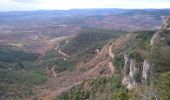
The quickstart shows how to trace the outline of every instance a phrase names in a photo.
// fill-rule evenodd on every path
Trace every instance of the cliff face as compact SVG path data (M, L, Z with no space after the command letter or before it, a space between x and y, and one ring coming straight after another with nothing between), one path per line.
M137 61L129 56L128 54L124 54L124 76L122 82L123 85L126 86L127 89L131 90L139 84L142 84L142 82L146 82L149 83L151 79L150 78L152 75L152 71L153 67L152 63L145 59L140 61ZM168 17L164 17L163 23L159 30L154 34L150 41L150 45L153 46L158 43L162 40L163 40L168 36L169 36L170 19L170 16L166 16ZM143 64L140 64L141 63Z
M126 53L124 56L124 61L125 59L124 64L124 77L122 83L123 85L127 86L131 83L130 80L129 72L130 70L130 59L128 55Z
M163 18L163 23L159 30L157 30L159 31L155 33L152 38L150 42L150 45L155 45L156 44L161 40L165 38L168 33L166 32L169 30L170 24L170 16L167 16Z
M124 77L122 83L122 84L128 88L130 90L131 90L141 82L141 67L139 63L134 59L132 59L128 56L130 55L125 54L124 57L125 62L124 67Z

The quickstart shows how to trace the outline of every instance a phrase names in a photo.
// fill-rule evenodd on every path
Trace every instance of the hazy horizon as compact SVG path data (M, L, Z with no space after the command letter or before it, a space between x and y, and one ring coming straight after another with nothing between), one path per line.
M170 8L170 0L139 0L141 1L133 0L118 0L120 1L114 0L77 0L40 0L0 0L0 7L1 5L0 11L25 11L42 10L62 10L79 9L108 9L106 8L113 9L119 8L117 9L163 9Z

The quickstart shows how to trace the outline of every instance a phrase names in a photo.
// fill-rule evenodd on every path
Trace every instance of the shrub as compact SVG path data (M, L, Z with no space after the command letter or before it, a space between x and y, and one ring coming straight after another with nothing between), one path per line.
M139 62L143 59L142 58L140 52L139 52L136 50L130 50L132 51L128 51L128 55L131 56L129 57Z
M118 88L120 89L116 89L113 93L112 96L112 100L129 100L128 97L128 93L126 89L124 88Z
M117 56L116 56L113 62L117 68L119 72L123 69L124 63L124 59L123 55L119 55Z

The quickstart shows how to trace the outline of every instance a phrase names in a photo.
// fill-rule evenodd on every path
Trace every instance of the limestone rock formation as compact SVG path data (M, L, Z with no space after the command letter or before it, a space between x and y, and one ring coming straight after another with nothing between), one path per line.
M122 84L126 86L127 85L130 83L129 70L130 72L130 59L128 55L126 53L124 56L125 63L124 61L124 77L122 83Z
M125 64L124 65L124 69L125 75L128 75L130 70L130 66L129 68L130 64L130 60L129 55L125 54L124 56Z
M132 80L132 84L136 84L140 82L141 80L140 79L141 71L141 67L138 62L135 61L137 60L132 59L130 63L130 73L129 71L131 82Z
M141 73L141 68L139 64L133 59L129 59L131 58L126 54L124 56L125 61L124 68L124 77L122 83L123 85L127 87L127 89L132 90L135 86L139 85L137 84L140 83L141 79L140 77Z
M170 24L170 16L167 16L163 18L163 23L159 30L157 30L159 31L155 33L152 38L150 42L150 45L154 45L158 43L160 40L164 39L166 35L168 30L169 30Z
M151 67L152 67L150 63L146 60L143 62L143 67L142 76L144 80L149 81L149 79L151 72Z
M151 73L152 69L152 65L149 61L145 60L143 61L143 65L139 64L141 63L136 61L137 60L131 59L126 53L124 56L125 61L124 64L124 76L122 82L123 85L126 86L127 89L131 90L135 87L142 82L142 79L146 82L148 83L150 80Z
M145 59L141 61L136 61L136 60L131 58L128 54L124 54L124 74L123 72L124 76L122 82L122 83L126 88L130 90L135 89L133 88L139 85L137 84L144 82L148 83L152 80L149 78L153 75L151 75L153 65L152 64L152 63ZM170 29L169 31L170 25L170 16L166 16L168 17L164 17L163 23L159 30L155 33L150 41L150 45L152 46L158 43L162 40L166 38L167 35L170 35ZM141 64L142 62L143 64L143 65ZM143 80L145 81L142 81Z

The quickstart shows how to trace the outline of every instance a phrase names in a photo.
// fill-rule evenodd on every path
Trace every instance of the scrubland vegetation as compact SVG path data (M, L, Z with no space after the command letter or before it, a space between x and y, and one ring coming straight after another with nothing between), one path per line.
M24 100L25 98L36 99L44 98L49 96L54 97L54 100L170 100L170 38L168 35L163 38L154 46L150 45L150 41L152 37L157 31L157 27L160 26L162 16L170 15L169 9L149 9L143 10L115 9L91 10L80 10L58 11L46 11L8 12L0 13L1 22L0 23L0 100ZM144 60L150 61L153 71L150 80L152 81L146 82L139 74L135 74L134 78L140 80L140 84L132 90L128 90L122 83L122 79L124 74L124 67L125 63L124 55L126 54L138 64L142 68ZM59 42L53 41L60 36L69 38L64 39ZM114 53L114 58L109 55L109 49L112 44L113 50L110 52ZM112 69L108 65L113 63L113 75L110 75ZM118 39L128 39L118 41L118 45L114 45L114 42ZM122 37L130 35L130 38L120 38ZM65 53L67 55L62 55L59 50ZM100 55L102 49L105 50L103 54ZM56 75L52 75L54 71ZM53 100L49 98L45 100ZM94 61L95 63L91 62L89 61Z
M39 55L40 54L32 53L28 53L14 47L13 47L6 45L1 45L0 48L0 97L3 97L1 98L2 100L4 95L8 96L8 95L14 98L21 98L25 96L32 95L31 91L31 87L34 85L39 85L43 83L47 78L47 76L43 73L42 68L37 64L39 63L35 61L38 59ZM17 90L20 89L20 91Z
M144 100L143 96L150 100L154 100L156 98L162 100L169 100L170 96L169 94L170 88L170 74L169 76L170 71L169 66L170 66L169 61L170 63L169 56L170 51L169 49L168 40L164 41L161 42L161 47L160 44L159 44L151 49L149 44L152 36L155 32L156 31L144 31L140 32L136 32L137 36L136 35L135 40L131 40L128 42L126 47L121 48L117 55L116 56L115 60L113 61L117 68L119 72L118 76L117 74L109 78L100 78L86 81L80 85L73 88L69 91L63 94L62 96L56 97L56 100L67 100L71 99L76 100L86 100L84 99L91 100L95 99L108 100L138 100L143 98ZM137 60L139 62L145 58L149 59L153 59L152 60L154 66L154 70L156 71L152 77L152 81L151 81L150 85L146 84L142 84L136 88L132 91L127 90L124 86L121 85L122 74L121 73L123 69L124 61L123 57L124 51L128 52L132 58Z
M86 62L90 60L90 59L96 55L96 51L94 50L98 49L100 50L101 48L111 40L115 38L115 39L124 34L125 34L125 32L119 31L113 31L97 29L87 29L83 30L67 44L64 44L60 46L61 50L63 51L71 57L68 57L66 61L64 61L64 60L60 54L58 54L58 50L52 50L47 53L44 57L44 61L43 61L45 65L51 65L48 67L52 67L54 65L56 65L59 72L69 69L73 69L79 62Z

